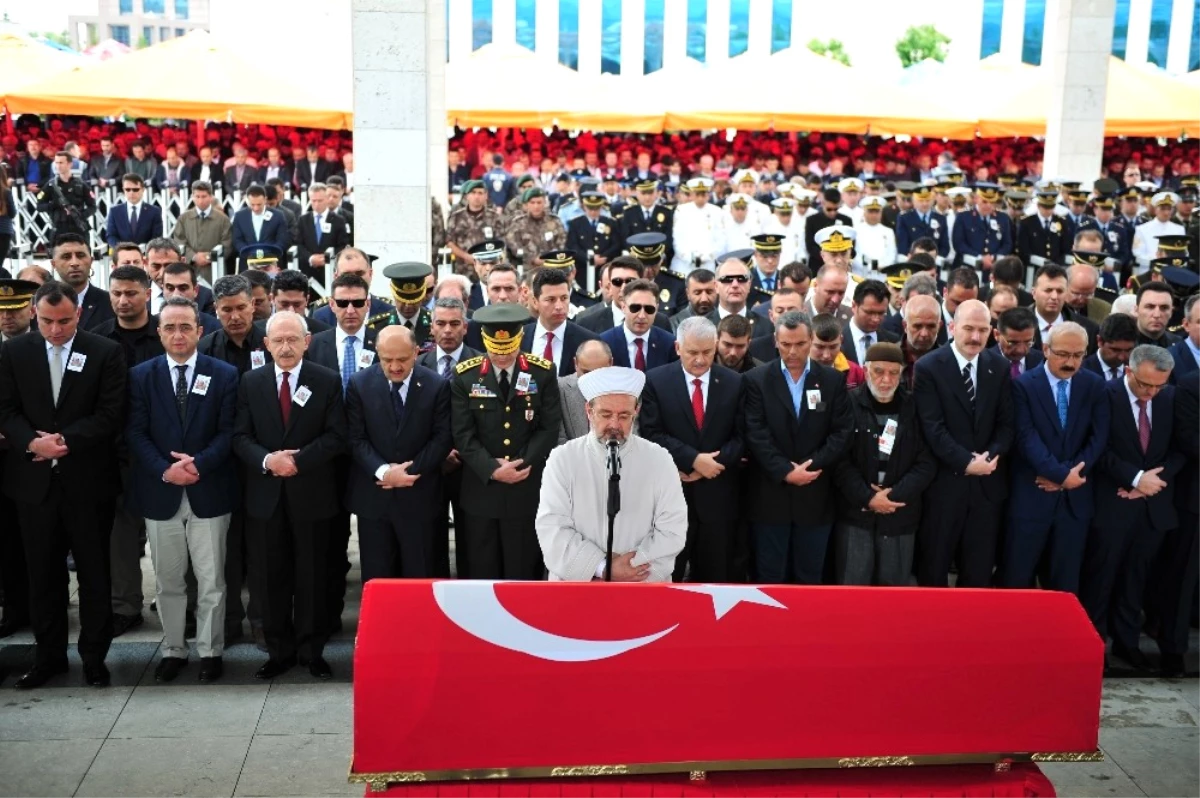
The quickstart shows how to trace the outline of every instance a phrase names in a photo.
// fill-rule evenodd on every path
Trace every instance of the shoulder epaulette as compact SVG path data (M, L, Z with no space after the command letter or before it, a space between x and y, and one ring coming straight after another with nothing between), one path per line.
M668 273L674 276L685 280L687 279L687 275L674 270L668 270Z
M1182 324L1171 327L1168 328L1169 332L1176 333L1181 333L1184 329Z
M322 297L308 304L308 306L310 309L323 307L329 304L329 297Z
M366 320L366 325L372 325L389 320L393 317L393 313L390 310L370 317Z
M539 356L529 353L525 353L525 357L528 362L532 364L548 370L553 370L555 367L552 361L547 360Z
M461 374L468 370L478 366L483 362L484 358L483 356L477 356L461 362L455 368L457 374Z

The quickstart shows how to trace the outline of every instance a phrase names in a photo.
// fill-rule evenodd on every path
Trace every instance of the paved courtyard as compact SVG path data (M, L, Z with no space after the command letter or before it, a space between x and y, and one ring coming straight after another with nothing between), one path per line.
M173 685L156 685L153 675L161 633L157 615L146 610L146 625L114 641L108 660L113 685L105 690L82 687L79 660L72 650L71 672L30 693L12 690L12 674L0 688L0 796L298 796L363 795L363 786L345 783L352 743L351 708L352 649L361 593L355 541L351 543L352 572L343 632L335 637L325 653L335 675L330 682L318 683L301 667L270 683L257 682L252 675L266 657L248 643L226 650L224 679L215 685L198 685L195 651L190 665ZM1061 796L1194 796L1200 793L1200 695L1197 680L1111 679L1105 682L1100 742L1107 759L1102 763L1043 766ZM0 641L0 667L11 671L30 661L32 637L26 634ZM144 560L147 603L154 592L149 560ZM1194 653L1187 664L1193 670L1198 666Z

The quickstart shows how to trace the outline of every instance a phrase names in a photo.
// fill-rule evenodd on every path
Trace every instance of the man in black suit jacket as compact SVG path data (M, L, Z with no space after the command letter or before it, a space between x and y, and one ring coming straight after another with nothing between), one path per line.
M334 256L349 244L345 218L326 209L327 188L322 184L315 184L309 187L310 211L300 216L297 226L297 266L304 273L323 283L325 279L325 268L329 251L332 250Z
M1174 444L1175 390L1169 383L1174 361L1164 348L1144 344L1133 350L1125 378L1107 382L1105 389L1110 406L1110 427L1107 446L1094 471L1095 512L1084 556L1080 600L1102 639L1112 636L1112 653L1142 672L1150 669L1146 658L1139 648L1143 594L1148 573L1166 532L1177 526L1179 518L1174 499L1176 478L1187 460Z
M247 246L257 243L270 243L278 247L281 252L285 252L291 246L291 234L288 221L281 211L267 208L266 192L262 187L254 185L246 193L246 206L236 212L232 220L232 237L234 249L239 253Z
M52 263L60 280L70 286L75 293L80 311L79 329L90 331L115 317L109 294L103 289L89 283L92 267L93 255L83 237L72 233L65 233L58 236L55 241Z
M621 254L622 240L617 229L617 222L609 215L603 212L607 202L605 196L599 192L590 191L583 193L581 199L584 210L584 215L571 219L567 226L566 248L578 254L581 261L586 263L587 252L592 252L596 266L601 266Z
M804 303L804 296L792 288L781 288L772 295L768 305L767 318L773 327L776 320L785 313L793 311L803 311ZM773 335L752 338L749 347L749 353L752 358L764 362L772 360L778 356Z
M223 167L218 163L214 161L212 148L205 146L199 150L199 160L192 166L190 171L191 183L194 184L198 181L204 181L212 185L217 184L224 185L225 179Z
M240 384L233 448L244 465L246 524L252 567L264 592L264 628L270 659L254 674L261 679L274 679L296 664L298 655L307 662L311 676L328 679L332 673L322 654L331 629L328 616L326 562L329 545L329 521L337 511L336 458L345 451L346 426L340 378L335 371L301 360L310 340L301 316L284 311L270 318L267 343L275 362L272 366L251 370Z
M636 183L637 200L636 204L627 205L618 222L620 247L624 247L629 238L637 233L654 232L663 234L666 238L666 250L663 257L663 262L669 264L673 256L672 244L673 240L673 209L658 203L659 195L659 182L650 175Z
M1190 625L1195 603L1194 599L1200 568L1200 558L1197 551L1200 546L1200 429L1200 379L1193 373L1185 376L1176 375L1174 432L1177 450L1185 457L1186 463L1178 475L1175 499L1179 517L1179 524L1168 536L1162 549L1167 566L1162 573L1161 595L1161 619L1158 643L1161 652L1160 675L1166 678L1177 678L1184 675L1184 655L1188 652Z
M379 363L352 378L346 400L350 447L353 459L346 504L358 517L363 583L375 578L430 578L434 576L433 541L440 496L443 464L452 447L450 420L449 383L432 370L416 364L419 347L411 330L395 324L379 332Z
M1001 313L993 332L997 351L1004 357L1012 380L1017 380L1024 372L1040 367L1044 360L1041 351L1032 347L1037 327L1036 317L1030 308L1011 308Z
M740 513L740 463L744 446L739 426L742 376L715 363L717 340L716 326L701 316L682 321L675 344L680 361L648 371L642 401L640 435L667 449L679 470L688 509L688 530L684 549L676 558L673 580L682 583L690 563L690 582L728 583Z
M330 305L337 321L337 327L314 334L304 359L332 370L340 375L344 395L354 374L375 364L376 331L364 325L369 312L368 284L357 273L346 273L334 280ZM329 610L333 631L340 631L347 576L351 566L347 555L350 532L350 512L346 503L346 486L351 470L350 453L346 452L336 460L339 511L330 521L328 557L327 561Z
M257 182L258 170L246 162L247 152L246 147L239 142L234 144L233 148L235 160L224 169L224 175L225 189L227 193L239 192L244 193Z
M809 358L813 337L810 319L804 313L794 312L781 316L775 339L781 357L743 374L745 442L756 471L751 482L748 513L753 537L757 580L762 583L820 584L828 545L835 518L835 497L832 478L833 466L845 455L853 432L853 418L842 374Z
M621 256L612 261L601 271L600 280L604 301L576 315L574 323L597 336L623 323L623 315L619 308L615 306L615 301L625 284L636 279L641 279L644 274L644 267L635 257ZM653 325L669 332L674 332L666 314L656 314ZM573 371L571 366L564 374Z
M1088 335L1088 354L1096 352L1098 325L1085 315L1074 310L1066 304L1068 277L1066 269L1061 266L1052 264L1040 268L1035 275L1033 288L1034 310L1038 318L1033 347L1039 350L1043 348L1042 340L1053 325L1068 321L1075 322L1083 326Z
M863 365L866 351L877 342L899 343L900 336L882 329L881 325L887 315L887 309L890 302L890 293L886 285L879 280L869 279L857 284L854 291L852 307L852 316L846 323L843 329L843 341L841 350L848 360Z
M536 354L555 363L560 377L574 373L574 358L576 350L583 342L597 338L595 334L567 319L570 304L571 286L566 271L560 268L544 267L533 278L532 291L537 307L538 318L524 326L520 351Z
M950 564L961 547L957 585L964 587L989 587L995 560L999 526L1008 489L1006 468L1001 459L1009 453L1014 437L1011 379L1008 362L999 354L983 347L991 331L989 310L979 300L969 300L957 306L952 344L934 350L915 362L914 395L926 439L938 462L938 472L925 498L925 511L919 534L917 574L921 586L947 587Z
M1097 335L1097 351L1085 358L1081 368L1098 373L1107 381L1118 379L1123 376L1131 353L1137 344L1138 336L1137 321L1132 317L1123 313L1113 313L1101 323ZM1172 375L1173 379L1178 376L1173 370Z
M307 157L302 160L297 160L293 166L293 186L298 191L306 191L313 183L324 183L331 173L331 164L319 156L318 148L314 145L310 144L307 149Z
M265 186L269 181L277 179L285 185L292 184L293 165L282 160L278 147L272 147L268 149L266 162L259 165L258 171L257 182Z
M119 345L79 329L76 294L69 285L52 281L39 288L33 299L39 331L7 340L0 351L0 431L8 443L3 491L17 506L29 577L31 619L36 643L34 667L15 685L23 689L39 687L55 675L67 672L68 602L66 555L73 552L79 579L80 634L77 647L84 664L84 682L92 686L108 686L110 678L104 663L112 638L108 544L113 514L112 498L119 489L114 443L123 421L127 372Z

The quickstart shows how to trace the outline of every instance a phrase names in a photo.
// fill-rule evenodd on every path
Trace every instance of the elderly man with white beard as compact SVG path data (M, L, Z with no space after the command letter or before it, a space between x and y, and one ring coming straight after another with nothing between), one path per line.
M606 366L579 377L578 386L586 402L590 432L552 450L544 471L535 525L550 581L584 581L604 579L607 564L609 468L614 453L619 463L620 506L615 518L612 549L611 581L634 582L671 582L675 559L685 544L689 516L679 476L668 450L631 433L640 408L646 374L636 369Z
M915 535L921 516L921 497L936 473L936 463L926 445L912 397L901 382L905 359L901 347L893 343L877 343L868 348L864 365L866 382L849 392L855 430L846 456L836 465L835 480L839 496L839 520L835 529L836 576L839 584L907 586L912 572Z

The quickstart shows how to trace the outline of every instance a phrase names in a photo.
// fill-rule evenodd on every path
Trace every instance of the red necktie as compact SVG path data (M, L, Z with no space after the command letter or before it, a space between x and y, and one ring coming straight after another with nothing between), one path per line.
M634 367L639 370L644 372L646 369L646 363L644 353L644 341L640 338L635 339L636 352L635 356Z
M1138 431L1139 443L1143 454L1147 454L1150 444L1151 430L1150 421L1147 410L1147 404L1145 400L1137 400L1139 410L1138 419Z
M554 336L554 332L546 332L546 342L543 357L546 360L554 362L552 344Z
M698 378L692 380L694 387L692 397L692 406L697 428L702 430L704 421L704 405L701 386L703 382Z
M284 426L288 425L292 401L292 397L289 378L289 372L282 372L283 377L279 392L279 397L281 413Z

